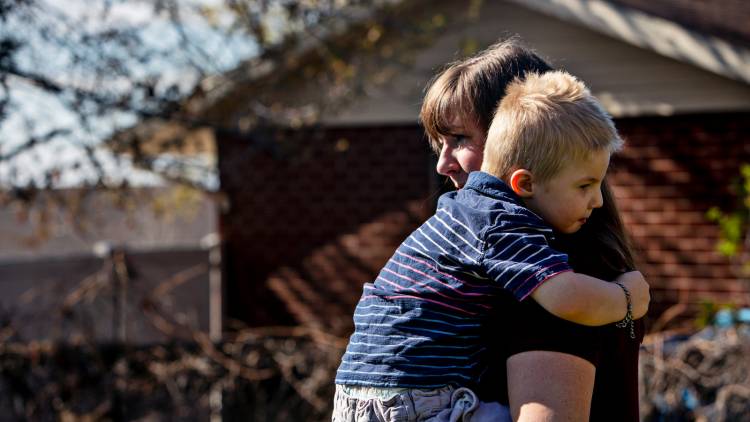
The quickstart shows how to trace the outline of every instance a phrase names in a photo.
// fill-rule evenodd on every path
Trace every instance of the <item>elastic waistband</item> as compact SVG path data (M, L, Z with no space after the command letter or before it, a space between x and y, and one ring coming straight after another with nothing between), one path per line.
M409 388L394 388L382 387L362 386L340 385L342 391L347 395L353 398L368 400L369 399L378 399L386 401L399 394L409 391Z

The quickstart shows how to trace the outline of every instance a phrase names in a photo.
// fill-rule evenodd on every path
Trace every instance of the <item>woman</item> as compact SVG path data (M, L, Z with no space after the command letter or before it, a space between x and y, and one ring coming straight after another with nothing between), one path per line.
M487 339L494 349L497 360L493 372L486 377L479 392L482 400L509 403L514 419L524 421L551 420L638 421L637 365L638 349L643 333L643 324L638 320L635 339L630 339L630 333L612 325L595 328L580 326L555 318L531 300L520 303L509 297L498 305L497 325L487 327ZM451 64L434 79L427 91L420 116L433 148L440 153L436 172L445 176L458 188L462 187L471 171L480 170L485 138L497 104L502 97L509 82L530 72L542 73L551 70L550 66L535 54L512 39L491 46L473 57ZM560 236L556 247L569 255L570 262L576 271L606 279L613 279L619 274L634 268L632 256L611 191L605 183L603 189L604 206L594 212L584 228L574 235ZM492 344L492 338L513 338L500 344ZM503 336L492 335L502 329Z

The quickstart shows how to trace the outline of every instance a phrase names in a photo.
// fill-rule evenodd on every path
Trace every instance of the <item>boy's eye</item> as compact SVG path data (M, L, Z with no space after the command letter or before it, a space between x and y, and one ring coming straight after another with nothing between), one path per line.
M579 189L585 190L592 185L590 184L585 184L578 187L581 188Z

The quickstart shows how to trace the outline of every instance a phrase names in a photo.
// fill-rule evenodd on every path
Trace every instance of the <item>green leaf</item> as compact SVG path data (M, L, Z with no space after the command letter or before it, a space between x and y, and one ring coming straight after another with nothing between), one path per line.
M706 213L706 218L711 221L716 222L717 222L722 218L723 214L719 208L715 206L709 209Z
M717 245L718 252L725 256L730 257L735 256L738 250L738 246L737 243L726 240L720 240Z

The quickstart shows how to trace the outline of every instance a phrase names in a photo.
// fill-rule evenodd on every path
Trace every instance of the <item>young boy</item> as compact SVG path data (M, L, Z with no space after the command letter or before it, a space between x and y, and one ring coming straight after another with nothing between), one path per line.
M493 306L500 295L511 294L521 301L530 296L555 316L586 325L602 325L644 315L648 304L648 287L640 273L630 271L611 283L571 271L566 256L548 246L554 230L570 234L581 228L593 209L602 206L601 186L611 155L623 145L611 120L581 82L563 72L550 72L540 75L532 74L509 85L488 132L481 172L471 173L462 190L442 195L437 212L403 242L372 284L367 283L354 315L355 329L337 373L334 421L367 419L367 415L407 415L406 421L434 417L452 419L457 415L478 419L482 409L471 389L479 383L490 359L480 335L483 324L492 317Z

